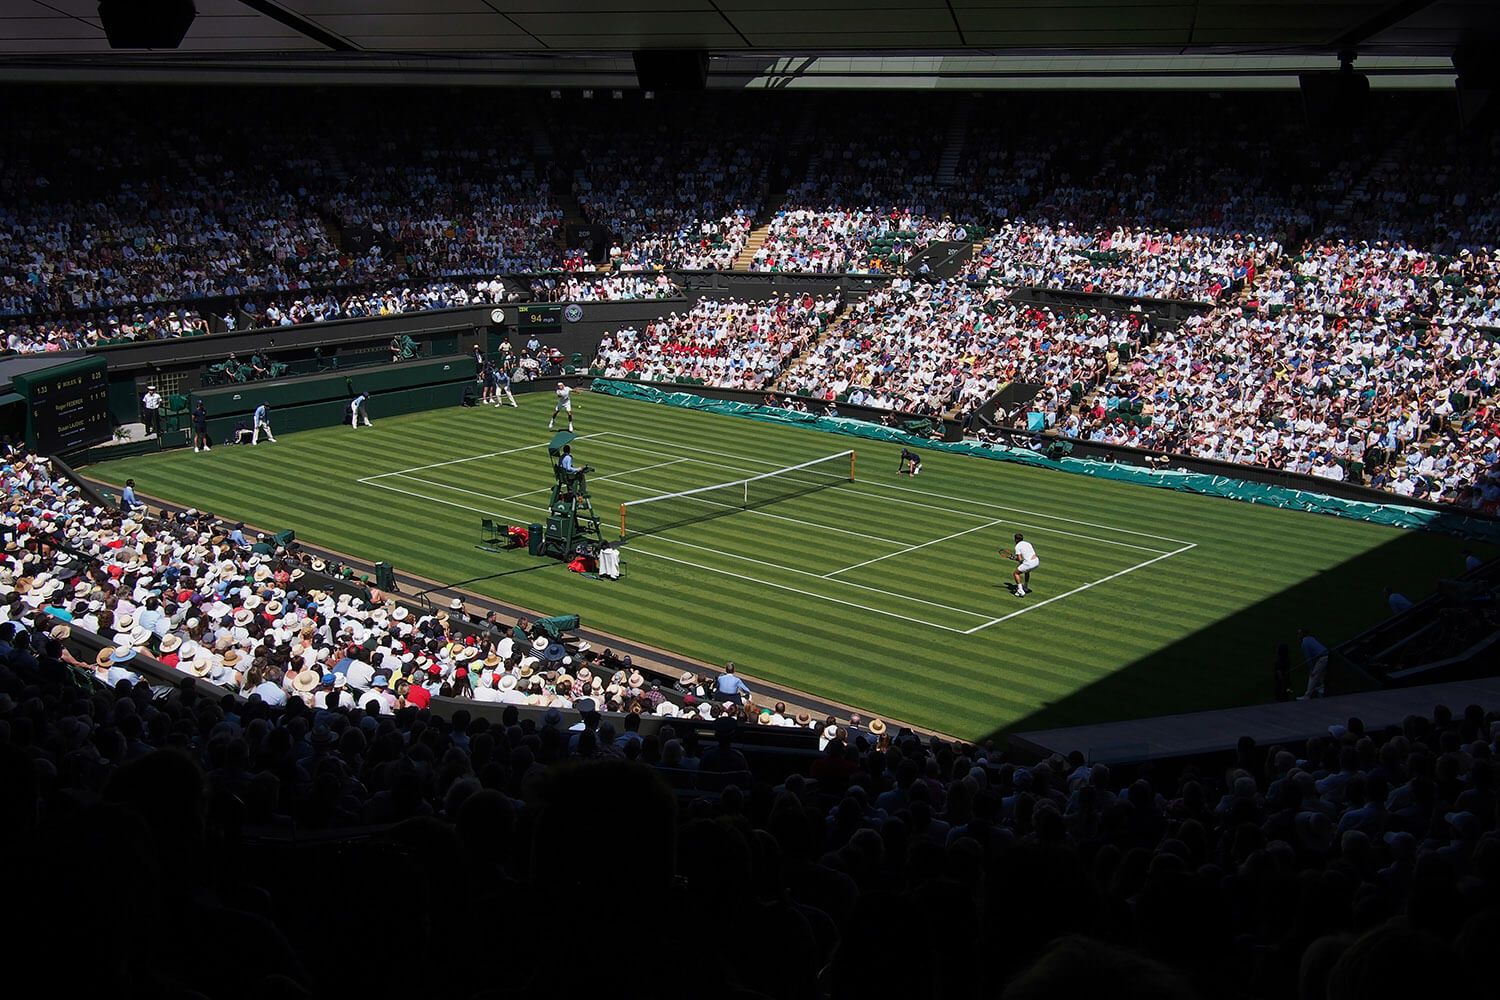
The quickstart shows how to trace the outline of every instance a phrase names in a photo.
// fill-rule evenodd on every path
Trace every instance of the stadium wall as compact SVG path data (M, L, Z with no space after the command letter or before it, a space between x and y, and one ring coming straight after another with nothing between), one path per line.
M583 303L577 320L563 320L557 330L527 330L520 328L520 303L428 311L122 344L94 349L109 364L109 403L112 420L118 425L141 420L140 399L148 384L161 383L167 393L193 394L204 388L207 370L233 354L242 361L257 353L289 366L289 376L388 364L392 337L411 336L425 358L469 353L481 342L491 350L507 337L520 346L534 333L540 342L567 355L580 354L591 359L603 334L622 325L644 323L673 308L682 308L687 299Z

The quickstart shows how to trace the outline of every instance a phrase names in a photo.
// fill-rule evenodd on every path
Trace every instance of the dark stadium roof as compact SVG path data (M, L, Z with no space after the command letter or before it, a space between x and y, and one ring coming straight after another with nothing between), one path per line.
M183 44L185 51L293 51L325 48L323 43L256 10L276 7L358 50L375 52L462 51L488 52L625 51L645 47L699 47L717 51L800 52L862 49L1021 51L1043 50L1201 53L1326 51L1352 40L1371 53L1447 54L1468 30L1481 30L1481 20L1495 21L1495 0L933 0L274 0L196 0L199 16ZM96 53L108 50L94 0L0 0L0 47L7 53Z

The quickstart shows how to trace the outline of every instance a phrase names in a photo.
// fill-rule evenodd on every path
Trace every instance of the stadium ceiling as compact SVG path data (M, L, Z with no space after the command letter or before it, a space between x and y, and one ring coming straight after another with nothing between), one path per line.
M631 51L650 48L701 49L711 52L710 87L841 85L838 80L888 80L890 86L910 86L913 79L969 79L1103 73L1170 72L1209 75L1264 74L1331 65L1332 53L1356 48L1361 69L1400 75L1452 71L1448 59L1457 46L1500 43L1500 0L195 0L198 14L179 50L121 51L108 48L94 0L0 0L0 69L127 68L164 73L191 68L308 74L493 74L497 83L547 84L582 80L603 86L629 84Z

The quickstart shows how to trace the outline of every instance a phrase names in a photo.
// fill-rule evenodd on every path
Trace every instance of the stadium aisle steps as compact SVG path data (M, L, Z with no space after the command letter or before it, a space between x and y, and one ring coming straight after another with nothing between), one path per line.
M841 301L832 320L820 335L802 352L789 361L768 388L768 391L783 391L783 384L788 373L795 369L818 349L821 344L836 333L851 314L848 303Z
M963 153L970 121L973 115L974 103L972 98L956 103L952 110L936 177L937 185L944 187L951 187L957 182L957 168Z
M748 271L758 251L764 244L767 238L771 223L766 222L754 227L745 245L736 258L732 267L733 271Z

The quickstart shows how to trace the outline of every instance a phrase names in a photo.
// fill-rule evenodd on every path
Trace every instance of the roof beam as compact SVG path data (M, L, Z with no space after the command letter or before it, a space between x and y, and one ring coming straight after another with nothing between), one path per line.
M1340 49L1354 48L1370 38L1396 25L1431 5L1436 0L1399 0L1356 25L1334 40L1333 45Z
M270 0L240 0L245 6L290 28L294 31L321 44L335 52L351 53L361 51L357 46L317 24L280 6Z

